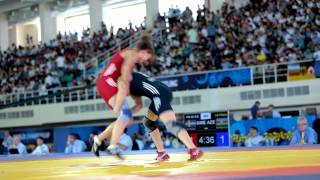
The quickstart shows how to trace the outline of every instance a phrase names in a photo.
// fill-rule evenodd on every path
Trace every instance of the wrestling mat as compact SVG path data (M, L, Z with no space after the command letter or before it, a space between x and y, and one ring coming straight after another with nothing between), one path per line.
M5 156L0 156L0 180L55 180L59 179L68 180L80 180L135 179L144 180L151 179L162 180L166 179L179 180L239 179L249 179L262 180L277 179L281 180L288 179L320 179L320 146L315 146L311 147L276 148L260 149L204 149L205 155L199 161L191 162L187 162L188 156L185 150L179 150L169 151L171 157L170 161L158 163L154 160L155 156L154 151L140 151L132 152L126 156L126 160L121 161L109 156L105 155L99 158L94 157L92 154L88 153L68 155L64 154L52 154L44 156L21 156L17 155Z

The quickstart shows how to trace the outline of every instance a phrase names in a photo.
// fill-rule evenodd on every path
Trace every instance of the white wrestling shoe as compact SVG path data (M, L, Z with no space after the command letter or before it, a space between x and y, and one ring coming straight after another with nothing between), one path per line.
M124 158L121 152L121 149L116 145L109 145L108 149L107 147L107 152L113 156L114 156L121 160L124 160Z
M100 156L99 150L101 145L101 143L98 138L99 137L95 135L93 138L93 140L91 140L92 144L91 143L92 148L91 150L94 154L97 158L98 157Z

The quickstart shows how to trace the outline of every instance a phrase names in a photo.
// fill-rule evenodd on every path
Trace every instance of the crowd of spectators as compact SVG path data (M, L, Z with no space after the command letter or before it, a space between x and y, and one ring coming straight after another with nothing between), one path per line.
M153 30L154 34L160 32L163 40L156 44L156 48L159 59L158 63L154 66L148 66L141 68L141 71L151 75L174 75L174 74L217 69L223 69L272 63L299 61L309 59L320 60L320 2L317 0L291 0L287 1L275 0L251 0L247 5L238 9L226 3L216 12L211 12L206 8L198 7L197 16L195 20L192 15L194 13L187 7L182 13L178 8L174 9L172 7L167 15L163 16L159 15ZM169 24L169 30L165 29L166 20Z
M226 3L216 12L211 12L204 6L198 8L197 12L193 12L187 7L182 12L178 7L169 9L168 13L157 17L152 33L155 38L154 46L156 51L157 59L154 64L147 64L138 68L138 70L150 75L173 75L181 73L189 73L197 71L220 69L225 69L269 63L291 62L309 59L320 60L320 2L316 0L291 0L287 1L275 0L250 0L248 4L238 9ZM66 87L94 83L94 77L87 77L83 78L82 73L86 66L86 62L97 55L117 45L123 40L139 31L144 29L143 25L133 28L131 22L126 29L119 29L115 34L112 26L109 31L103 22L100 31L90 34L90 29L84 29L79 41L77 33L64 34L59 33L55 39L46 44L41 44L28 47L24 47L13 45L6 50L0 53L0 93L22 92L26 90L39 90L45 93L47 89L58 87ZM193 19L193 13L198 14Z
M126 39L144 27L132 27L131 23L126 29L119 28L115 33L112 26L109 31L104 23L102 23L100 31L90 34L90 28L83 30L80 40L77 33L62 34L59 32L56 38L47 43L42 43L38 45L32 45L24 47L13 44L5 51L0 51L0 94L6 93L30 91L39 91L45 93L47 89L58 87L66 87L90 84L94 82L94 77L82 77L83 73L86 67L86 63L94 57L106 51L112 47L117 47L119 43Z

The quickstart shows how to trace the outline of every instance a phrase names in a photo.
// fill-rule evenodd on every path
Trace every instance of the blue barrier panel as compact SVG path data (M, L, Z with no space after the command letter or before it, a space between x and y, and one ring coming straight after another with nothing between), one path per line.
M252 77L251 76L251 68L246 68L242 69L235 69L231 70L214 72L210 72L198 74L194 74L181 76L169 77L157 78L157 80L159 80L168 86L173 90L186 90L199 89L210 88L225 87L232 86L247 85L251 84Z
M315 73L317 78L319 78L320 76L320 61L316 61L315 64Z
M212 72L207 72L196 74L185 75L170 77L162 77L156 78L171 88L172 91L179 90L184 90L201 89L210 88L225 87L232 86L247 85L251 84L252 77L251 74L251 68L242 68L240 69L235 69L222 71ZM100 63L98 67L93 67L86 70L86 76L93 75L97 72L95 71L101 72L105 66L105 61L104 63Z

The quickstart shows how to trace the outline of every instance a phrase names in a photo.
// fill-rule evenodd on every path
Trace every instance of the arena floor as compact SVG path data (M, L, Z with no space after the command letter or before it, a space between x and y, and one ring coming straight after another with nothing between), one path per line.
M268 179L320 179L320 146L313 147L299 148L300 147L290 148L254 149L238 149L234 150L226 149L203 149L207 152L201 160L194 162L187 162L188 155L182 150L170 152L171 160L167 162L158 163L153 160L155 156L149 151L141 151L134 155L128 155L126 160L121 161L109 156L104 156L99 159L88 153L75 155L55 154L51 154L47 156L12 156L10 157L0 156L0 180L39 180L43 179L48 180L54 180L58 179L69 180L77 179L82 180L119 179L155 179L160 180L164 179L185 180L190 179L194 180L205 179L252 179L257 180Z

